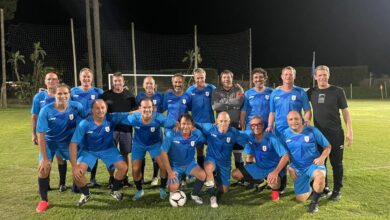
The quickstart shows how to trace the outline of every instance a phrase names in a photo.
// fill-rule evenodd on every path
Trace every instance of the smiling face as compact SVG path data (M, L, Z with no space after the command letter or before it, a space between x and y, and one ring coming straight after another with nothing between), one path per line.
M192 122L189 118L183 117L181 117L180 122L180 131L182 132L183 136L188 136L190 135L192 130L193 130L194 126Z
M250 120L250 128L255 135L261 135L263 132L263 124L260 118L256 117Z
M222 73L221 80L222 86L226 89L231 89L233 86L233 78L232 74L224 73L223 75Z
M265 85L266 79L263 73L257 72L253 74L253 83L255 88L259 90L263 89Z
M121 76L113 76L113 91L117 93L119 93L123 92L124 88L124 78Z
M86 70L85 70L81 72L79 77L80 83L81 81L81 86L85 88L89 88L92 87L93 75L90 71Z
M153 78L154 77L147 76L149 77L145 77L143 83L143 87L146 93L149 94L154 94L156 86L155 82Z
M179 94L183 92L183 77L180 76L176 76L172 78L172 84L174 92Z
M66 105L70 98L70 95L69 88L68 88L65 86L61 86L56 89L55 99L57 104L62 105Z
M149 120L152 116L153 108L153 104L151 100L149 99L144 99L146 100L142 100L140 104L140 111L141 109L142 118L145 120Z
M107 112L107 106L103 99L97 99L94 103L92 107L92 112L94 119L97 119L102 120L105 116Z
M59 82L58 77L56 73L47 73L45 77L45 84L48 90L55 89L58 85Z
M219 132L224 133L226 133L229 127L230 123L230 117L227 112L223 112L219 113L219 114L217 118L217 124L219 131Z
M328 71L324 70L316 70L315 77L316 80L319 88L328 88L329 86L329 79L330 75Z
M293 131L298 133L302 131L303 127L302 117L299 113L295 111L290 111L287 117L287 121L289 126Z
M281 76L281 78L283 82L284 85L290 85L290 86L294 85L295 76L295 72L294 74L293 70L289 69L283 69Z
M202 72L195 72L194 74L194 78L195 84L197 88L204 88L206 84L205 81L206 83L205 78L206 80L206 74Z

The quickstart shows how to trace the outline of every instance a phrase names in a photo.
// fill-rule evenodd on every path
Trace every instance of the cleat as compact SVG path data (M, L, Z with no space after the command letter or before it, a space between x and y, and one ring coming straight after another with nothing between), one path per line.
M311 213L317 213L319 211L318 204L319 203L311 202L309 206L309 210L307 210Z
M210 206L213 208L218 208L217 197L215 196L211 196L210 199Z
M66 185L59 185L59 187L58 191L61 192L65 192L67 189Z
M77 204L78 207L81 207L82 206L89 201L91 197L90 195L86 195L82 194Z
M142 196L143 198L144 192L143 190L142 190L140 190L136 192L132 199L134 201L139 200Z
M284 188L282 191L281 189L280 193L279 191L280 195L283 195L285 192Z
M203 201L201 197L200 196L192 195L191 193L191 199L195 201L195 203L200 204L200 205L203 204Z
M337 191L333 191L329 198L329 200L335 201L339 201L341 198L341 193Z
M160 188L160 199L162 199L162 200L166 198L167 197L167 193L165 189L164 188Z
M96 179L91 179L89 185L90 188L97 188L102 186L98 183L97 183Z
M325 187L322 194L322 197L326 197L331 196L332 192L330 191L329 187Z
M256 184L255 191L260 193L261 192L267 187L267 181L264 181L259 184L257 186Z
M271 199L274 203L275 202L279 201L280 197L280 195L279 191L274 191L274 189L271 193Z
M121 192L117 191L113 191L112 190L111 195L115 200L120 201L123 199L123 194Z
M214 181L210 180L212 181L207 181L203 184L208 188L214 187L215 184Z
M150 185L153 186L158 186L159 181L158 178L159 177L153 177L153 178Z
M243 180L239 180L238 182L237 180L237 185L241 186L245 186L245 182Z
M113 185L114 177L110 176L109 179L107 187L108 189L112 189Z
M185 180L181 180L180 184L180 188L183 190L188 189L187 185Z
M36 208L36 212L38 213L42 213L46 211L49 207L49 203L47 201L43 201L43 200L39 202L37 207Z

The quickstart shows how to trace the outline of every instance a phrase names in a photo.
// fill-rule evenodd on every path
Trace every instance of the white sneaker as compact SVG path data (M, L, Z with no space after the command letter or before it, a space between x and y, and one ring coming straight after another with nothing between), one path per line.
M203 184L208 188L214 187L215 184L214 181L207 181Z
M203 201L201 197L194 195L191 194L191 199L195 201L195 203L200 204L200 205L203 204Z
M211 198L210 196L210 204L212 208L218 208L218 205L216 196L212 196Z
M81 196L77 204L78 207L81 207L82 206L90 200L91 196L89 195L87 195L81 194Z
M159 182L158 177L153 177L153 178L150 185L153 186L157 186Z

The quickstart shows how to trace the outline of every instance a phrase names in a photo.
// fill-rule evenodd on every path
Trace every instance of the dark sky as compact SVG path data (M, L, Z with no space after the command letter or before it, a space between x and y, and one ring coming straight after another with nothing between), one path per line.
M279 0L267 1L255 0L251 1L215 0L180 1L176 0L156 1L140 0L102 0L101 9L101 27L114 29L129 28L131 21L135 22L136 28L146 31L160 33L192 33L194 24L198 25L198 32L203 33L235 33L252 27L253 57L253 66L270 67L279 67L288 65L299 66L310 66L312 61L312 51L316 51L316 63L332 66L355 65L368 65L371 72L390 74L390 0ZM15 22L46 24L68 24L70 16L74 18L77 25L84 26L85 22L84 17L84 0L19 0L15 18Z

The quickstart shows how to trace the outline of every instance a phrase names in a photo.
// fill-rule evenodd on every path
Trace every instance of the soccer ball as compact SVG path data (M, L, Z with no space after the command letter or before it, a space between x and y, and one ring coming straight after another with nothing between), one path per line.
M187 199L186 194L182 191L179 190L170 194L169 201L173 208L174 207L181 207L185 205Z

